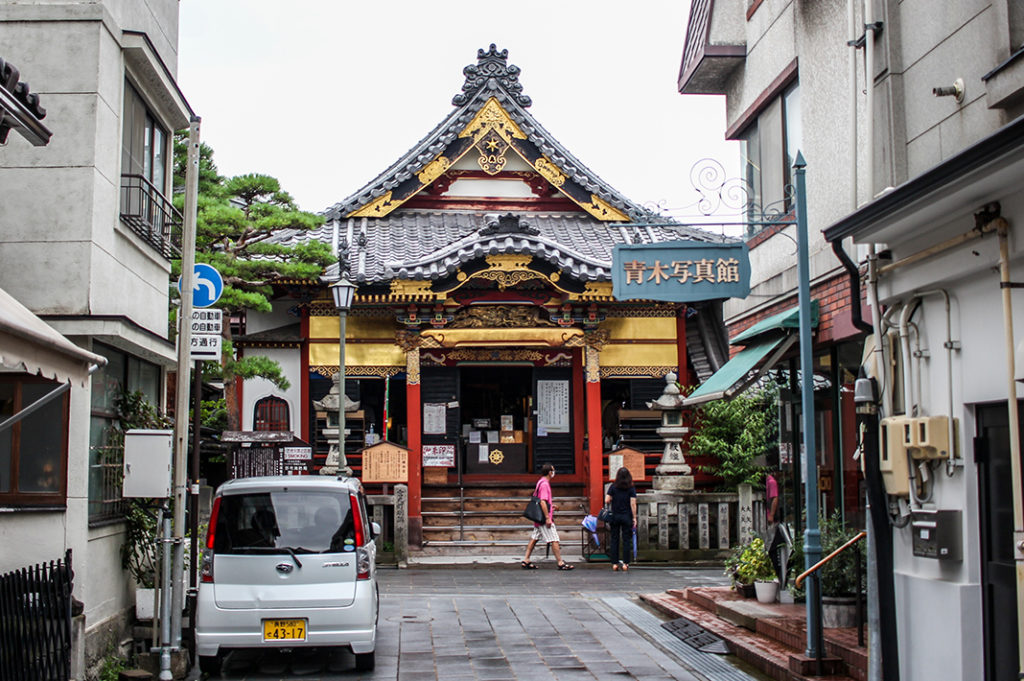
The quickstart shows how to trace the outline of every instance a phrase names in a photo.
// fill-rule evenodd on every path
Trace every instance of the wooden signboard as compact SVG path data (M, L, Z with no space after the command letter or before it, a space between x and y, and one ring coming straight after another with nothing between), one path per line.
M385 441L362 450L362 482L367 483L385 482L390 483L408 483L408 449Z
M607 453L608 459L608 472L609 480L614 480L617 472L620 467L626 467L630 472L634 482L646 480L645 461L645 454L636 450L627 447L611 451Z

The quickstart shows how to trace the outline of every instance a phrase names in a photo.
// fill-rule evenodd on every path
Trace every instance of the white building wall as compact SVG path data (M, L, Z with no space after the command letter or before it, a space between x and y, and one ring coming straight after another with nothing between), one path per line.
M288 390L283 391L266 379L258 378L246 380L243 385L242 414L242 430L253 430L253 421L254 407L257 401L268 396L280 397L288 403L291 431L297 435L301 435L301 383L299 379L301 375L301 359L299 350L291 348L277 349L267 348L253 349L246 350L246 356L260 355L274 360L281 366L283 374L295 378Z

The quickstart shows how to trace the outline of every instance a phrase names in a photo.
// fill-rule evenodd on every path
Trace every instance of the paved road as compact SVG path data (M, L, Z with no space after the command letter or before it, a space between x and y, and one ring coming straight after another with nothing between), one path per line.
M537 571L525 571L511 565L485 567L389 569L379 570L382 599L378 637L377 664L374 672L356 672L352 655L342 651L299 651L289 654L260 654L237 652L227 658L222 678L237 681L256 679L351 681L358 679L386 679L396 681L606 681L632 679L647 681L699 681L710 677L694 673L666 648L631 626L613 607L638 593L659 592L669 588L724 583L720 570L636 567L626 574L588 566L569 572L557 571L550 562Z

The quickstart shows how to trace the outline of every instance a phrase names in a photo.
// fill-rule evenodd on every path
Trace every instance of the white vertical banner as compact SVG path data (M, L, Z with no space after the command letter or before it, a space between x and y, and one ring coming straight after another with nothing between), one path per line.
M570 433L569 380L537 380L537 424L538 432L542 429L550 433Z

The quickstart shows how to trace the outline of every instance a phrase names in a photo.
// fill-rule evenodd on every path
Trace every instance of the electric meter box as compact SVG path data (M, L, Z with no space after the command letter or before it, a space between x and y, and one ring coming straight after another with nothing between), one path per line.
M914 556L954 561L962 561L961 510L914 510L911 515L911 524L913 532L912 547Z
M912 419L910 426L911 440L908 444L913 459L944 459L949 458L951 452L955 452L959 429L958 419L953 419L953 442L950 442L950 418L946 416L933 416L929 417L920 417Z
M170 494L173 430L147 430L137 429L126 431L124 439L123 496L127 498L168 498Z
M910 495L909 482L909 472L907 458L907 447L912 436L910 417L886 417L880 421L879 467L887 494L906 497Z

